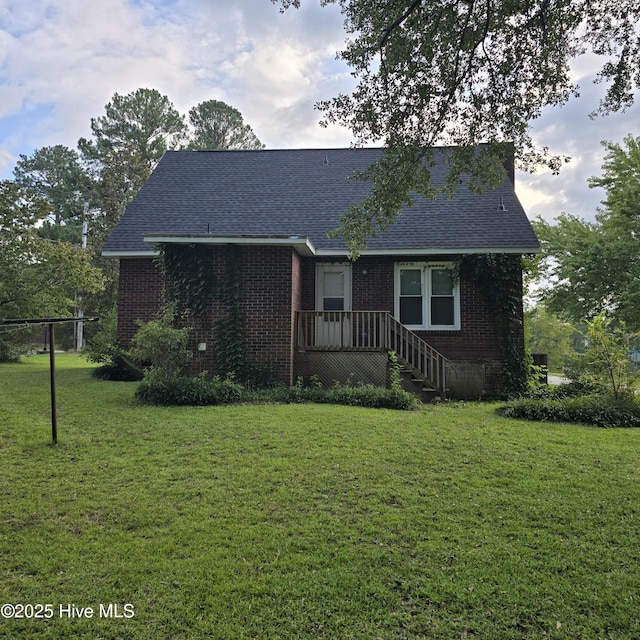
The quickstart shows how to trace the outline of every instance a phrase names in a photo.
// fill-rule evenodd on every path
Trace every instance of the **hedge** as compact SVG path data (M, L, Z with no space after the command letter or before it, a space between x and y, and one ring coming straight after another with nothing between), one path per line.
M538 399L528 398L512 401L500 409L500 413L505 417L518 418L541 421L555 421L592 424L601 427L640 427L640 400L631 398L627 399L617 399L607 396L590 395L588 396Z
M140 384L136 391L136 397L145 402L158 405L217 405L238 402L321 403L337 404L375 408L408 410L419 404L414 395L400 388L383 388L372 385L335 385L328 389L324 389L318 386L304 386L300 384L290 387L283 386L274 388L250 391L232 378L222 379L218 377L211 378L178 376L167 380L148 375Z

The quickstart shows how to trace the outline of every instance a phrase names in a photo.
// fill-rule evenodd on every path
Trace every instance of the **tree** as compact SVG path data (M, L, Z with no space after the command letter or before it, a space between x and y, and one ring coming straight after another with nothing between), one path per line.
M617 322L602 312L597 315L588 323L586 337L587 348L585 353L581 356L576 366L577 379L586 382L596 390L610 395L617 399L628 397L634 397L635 388L640 375L640 368L632 361L630 351L637 351L639 334L630 334L627 330L625 324Z
M79 138L78 147L88 168L93 186L89 198L90 204L101 213L93 222L97 244L102 244L121 216L124 210L147 179L160 158L167 149L177 146L183 138L186 127L184 119L166 96L160 94L157 90L142 88L123 96L116 93L105 107L105 115L90 119L94 140Z
M31 189L49 202L52 213L52 222L56 225L64 224L71 225L81 223L81 216L87 195L91 188L91 182L77 152L62 145L56 145L52 147L45 147L35 150L30 157L22 154L13 171L15 182L22 187Z
M93 141L82 138L78 141L78 148L88 166L93 185L89 198L89 205L99 213L91 218L90 233L90 243L98 249L115 226L127 206L147 179L160 158L167 149L177 148L184 138L186 127L184 118L174 107L168 97L153 89L140 88L126 95L114 94L111 100L105 107L105 115L90 119ZM107 286L99 298L90 301L103 315L114 304L117 285L117 265L111 260L96 258L96 262L107 275Z
M191 138L186 147L191 150L218 149L263 149L264 147L249 125L244 123L241 113L236 109L223 102L215 100L210 100L201 103L189 110L189 121L192 127Z
M575 357L575 352L572 343L577 331L570 324L563 322L549 312L541 304L525 312L525 320L528 350L532 354L541 353L548 354L548 371L563 371L565 366L571 357Z
M91 266L91 253L79 249L68 243L51 242L39 236L36 225L51 214L50 204L38 194L11 181L1 181L0 186L0 318L19 318L69 315L74 307L73 295L100 291L103 285L101 271ZM12 356L11 344L15 344L15 335L3 331L0 335L0 360Z
M592 177L589 181L589 187L603 187L606 191L606 197L603 203L606 210L625 220L634 222L640 220L640 137L635 138L630 134L623 139L626 150L622 145L606 141L601 144L608 150L602 167L604 174L600 177Z
M579 92L570 75L570 61L589 51L605 58L596 80L607 84L606 96L594 113L604 114L631 106L634 90L640 87L640 5L634 0L606 0L596 3L586 0L516 0L508 2L486 2L439 0L321 0L321 4L340 4L350 38L338 57L351 66L358 83L351 95L341 95L317 104L324 113L322 124L337 123L349 127L358 142L382 141L389 149L383 160L359 177L375 181L371 196L344 216L339 228L355 256L366 246L366 238L387 227L400 214L400 204L410 202L411 191L431 195L428 148L445 143L461 147L452 153L450 187L457 183L461 173L468 172L489 184L509 150L508 142L514 142L520 166L530 171L541 164L556 172L568 158L535 147L529 128L545 107L562 105ZM491 148L479 156L474 156L471 146L488 142ZM285 8L300 5L300 0L271 0ZM489 160L493 169L485 169Z
M626 148L610 142L603 143L608 150L603 167L604 174L589 181L589 185L605 187L607 193L603 208L597 213L595 222L588 222L577 217L564 214L556 218L554 226L540 219L534 223L546 260L543 276L548 281L542 292L548 308L562 317L578 322L591 320L603 312L626 324L632 332L640 329L640 139L627 136L624 140Z
M137 153L150 172L166 150L177 147L184 137L186 126L183 116L176 110L170 100L156 90L142 88L124 96L115 93L111 101L105 107L105 115L91 119L91 127L95 141L91 141L81 138L78 144L81 151L88 159L101 161L116 152Z

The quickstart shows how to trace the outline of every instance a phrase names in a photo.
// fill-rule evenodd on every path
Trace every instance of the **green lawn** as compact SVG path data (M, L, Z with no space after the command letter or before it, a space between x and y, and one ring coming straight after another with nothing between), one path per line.
M140 405L132 398L135 384L94 381L88 363L73 355L58 356L58 446L51 446L47 357L35 356L15 365L0 365L0 603L54 606L40 610L45 619L0 619L0 638L150 639L234 638L439 639L640 639L640 431L525 422L501 418L492 404L449 404L405 412L314 405L159 408ZM71 606L94 609L93 618L71 617ZM100 606L118 605L119 618L100 616ZM16 609L30 616L38 610Z

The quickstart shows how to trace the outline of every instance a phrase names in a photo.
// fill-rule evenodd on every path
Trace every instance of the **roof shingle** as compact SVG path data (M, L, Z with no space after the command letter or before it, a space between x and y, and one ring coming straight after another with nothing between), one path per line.
M152 175L129 206L103 248L105 254L153 251L153 246L143 241L146 234L173 236L186 234L220 236L307 236L318 253L344 255L346 248L342 238L327 238L327 232L337 227L340 218L352 204L357 204L368 192L370 184L347 180L353 172L364 169L381 156L382 149L311 149L303 150L219 151L167 151ZM442 194L434 200L418 196L413 206L404 208L402 214L388 230L369 240L368 252L464 252L485 250L528 253L539 250L539 244L507 174L499 187L476 194L462 184L451 200ZM431 174L434 185L443 185L447 169L443 162L437 162ZM497 210L502 198L506 211ZM436 161L443 152L436 149Z

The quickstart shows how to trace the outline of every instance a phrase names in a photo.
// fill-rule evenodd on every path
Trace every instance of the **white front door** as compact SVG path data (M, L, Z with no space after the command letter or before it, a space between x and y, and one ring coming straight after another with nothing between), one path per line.
M346 347L351 345L351 324L349 318L339 312L351 311L351 264L318 264L316 274L316 308L323 312L316 318L316 346Z

